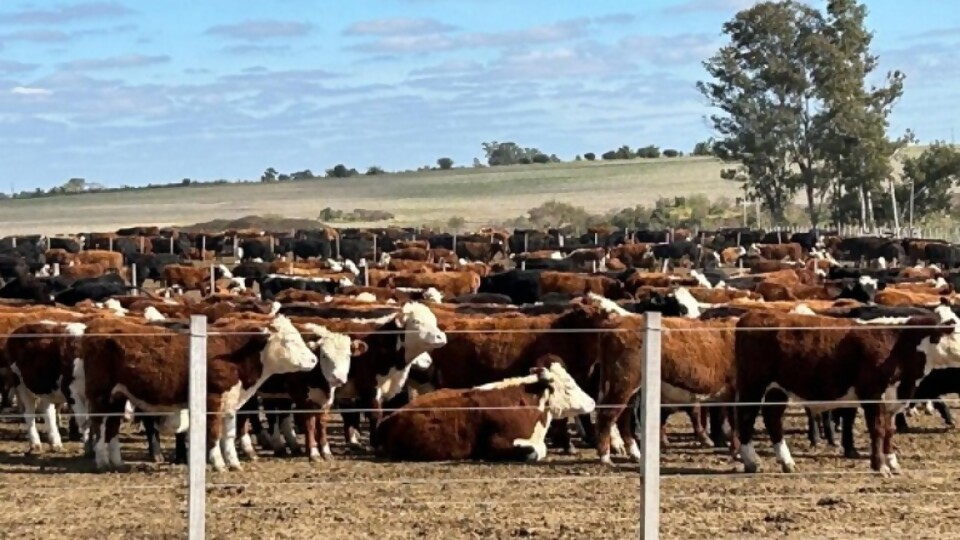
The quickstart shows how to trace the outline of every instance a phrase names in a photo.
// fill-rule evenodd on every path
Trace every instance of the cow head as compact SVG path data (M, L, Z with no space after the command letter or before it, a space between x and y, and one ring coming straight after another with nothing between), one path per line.
M261 353L264 373L278 374L312 370L318 363L317 358L289 319L281 314L273 319L269 327L263 330L269 335L266 345Z
M531 370L537 377L539 382L547 384L550 389L546 405L552 417L556 419L573 418L580 415L592 413L595 409L596 405L595 401L585 392L580 387L559 361L552 361L547 367L536 367Z
M416 302L407 302L395 318L396 325L403 330L398 347L403 347L405 352L405 358L408 363L416 359L423 361L419 356L431 350L441 347L447 343L446 334L439 328L436 316L432 311L423 304Z
M310 348L314 350L318 358L320 367L324 377L331 388L337 388L346 384L350 368L352 357L364 354L368 348L365 342L357 340L351 340L348 335L332 332L322 326L314 324L308 324L303 327L316 338L308 343Z

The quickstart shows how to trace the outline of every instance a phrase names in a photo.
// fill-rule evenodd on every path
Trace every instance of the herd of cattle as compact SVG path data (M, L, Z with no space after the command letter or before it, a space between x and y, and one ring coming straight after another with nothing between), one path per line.
M142 422L151 458L161 462L160 434L176 434L175 461L186 460L189 318L201 314L208 320L208 457L215 469L241 469L237 446L248 459L257 459L254 444L278 454L303 454L296 431L302 431L310 461L332 458L327 429L332 410L341 413L348 447L363 450L361 411L369 422L369 445L377 456L403 460L539 460L546 456L548 443L563 452L577 452L575 433L609 465L614 454L639 459L637 409L645 312L662 312L662 421L679 410L689 415L695 436L705 445L727 448L752 473L759 466L753 440L756 416L761 413L777 460L786 472L796 469L784 436L783 417L788 401L805 405L810 443L833 442L838 427L845 457L856 457L853 422L862 407L870 437L871 468L886 475L900 471L892 436L919 407L936 408L949 426L954 422L940 397L960 390L960 303L953 304L960 287L960 248L941 240L845 237L821 231L789 235L745 229L710 231L593 229L579 236L560 230L509 231L489 229L461 236L409 229L320 230L283 232L237 231L203 235L149 226L110 232L63 237L28 236L0 238L0 362L2 405L22 411L31 452L42 449L36 418L42 418L52 450L62 449L59 413L69 411L69 438L82 442L100 470L123 467L118 435L123 421Z

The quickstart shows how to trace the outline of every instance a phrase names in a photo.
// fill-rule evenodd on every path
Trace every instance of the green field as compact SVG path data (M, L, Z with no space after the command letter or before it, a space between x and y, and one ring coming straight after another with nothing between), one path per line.
M395 224L408 225L443 222L454 216L464 217L469 227L499 223L524 214L529 209L552 199L580 206L593 213L652 203L659 198L703 194L711 198L726 197L733 199L742 193L737 184L720 178L724 164L712 158L685 157L602 162L585 162L417 172L266 184L258 183L180 187L0 201L0 234L53 233L108 231L130 225L186 225L218 218L232 219L253 214L315 219L323 208L381 210L395 214ZM922 148L911 148L905 154L914 155Z

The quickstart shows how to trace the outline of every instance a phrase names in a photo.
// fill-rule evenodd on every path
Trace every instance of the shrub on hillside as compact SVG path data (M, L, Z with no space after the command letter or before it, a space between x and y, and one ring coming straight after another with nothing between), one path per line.
M636 153L637 157L642 158L646 158L650 159L655 158L659 158L661 154L659 147L654 145L651 145L638 149Z
M665 149L662 153L663 156L667 158L673 158L682 156L683 154L682 152L675 149Z
M584 158L589 161L593 161L597 158L596 157L595 153L591 152L589 152L584 154Z

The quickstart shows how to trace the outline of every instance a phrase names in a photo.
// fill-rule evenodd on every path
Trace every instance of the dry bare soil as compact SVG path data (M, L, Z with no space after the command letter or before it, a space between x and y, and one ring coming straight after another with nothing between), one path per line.
M313 466L303 458L263 457L239 473L208 473L207 528L209 539L272 538L376 539L383 540L501 538L580 539L637 538L640 477L634 464L608 470L595 463L593 450L584 450L579 458L552 455L545 463L526 465L381 463L364 456L347 456L342 447L334 447L338 460ZM671 419L672 442L662 457L662 539L819 538L960 538L960 501L956 496L959 433L944 431L938 416L913 421L921 432L896 437L905 474L892 480L871 475L867 460L843 460L833 448L810 450L800 430L802 419L795 410L789 440L802 473L787 476L777 470L765 440L758 445L767 472L750 477L738 474L726 456L697 446L688 435L687 422ZM23 428L11 418L0 425L0 537L28 539L169 539L185 537L186 467L146 463L143 436L128 431L123 444L131 471L97 475L72 442L64 455L24 456ZM858 426L859 448L866 450L862 424ZM338 429L334 429L334 441L343 441Z

